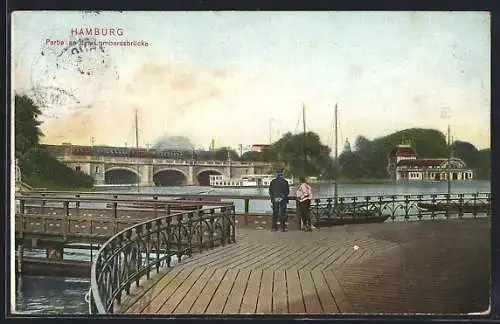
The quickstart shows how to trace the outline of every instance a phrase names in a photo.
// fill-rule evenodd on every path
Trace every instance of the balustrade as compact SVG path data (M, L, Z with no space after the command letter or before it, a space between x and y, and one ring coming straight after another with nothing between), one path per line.
M153 272L159 273L161 267L171 267L174 260L180 261L183 256L190 256L194 252L198 252L218 246L235 242L235 217L233 204L226 204L222 206L163 216L134 225L120 232L109 239L98 252L91 270L91 285L90 300L92 313L113 313L115 303L120 304L123 293L129 294L133 283L137 287L141 278L145 275L148 280Z

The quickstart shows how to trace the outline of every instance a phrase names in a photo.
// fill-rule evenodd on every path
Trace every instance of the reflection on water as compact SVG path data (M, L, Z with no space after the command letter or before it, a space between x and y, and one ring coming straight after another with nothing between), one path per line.
M90 286L89 280L80 279L45 277L23 277L20 285L17 285L16 294L17 311L32 314L87 314L88 306L83 298ZM386 184L339 184L338 188L340 196L386 195L399 194L422 194L447 193L447 182L416 182L414 183ZM267 188L244 188L240 189L230 188L188 187L141 187L139 193L172 193L195 194L226 195L255 195L268 196ZM452 183L451 187L453 193L491 192L491 186L489 181L466 181ZM314 197L333 197L334 189L332 184L315 184L313 188ZM86 251L70 249L65 249L65 259L90 260L90 254ZM265 200L250 201L250 211L271 212L269 201ZM137 188L125 188L113 188L99 189L99 191L110 190L117 192L137 192ZM237 210L242 211L245 203L241 200L235 200L235 206ZM44 252L37 250L28 251L34 256L42 256ZM294 203L292 201L289 207L293 207Z
M60 314L87 314L89 305L85 303L84 296L88 291L90 284L90 280L86 279L25 276L21 279L18 279L18 283L16 288L16 311L24 313L35 314L53 315Z

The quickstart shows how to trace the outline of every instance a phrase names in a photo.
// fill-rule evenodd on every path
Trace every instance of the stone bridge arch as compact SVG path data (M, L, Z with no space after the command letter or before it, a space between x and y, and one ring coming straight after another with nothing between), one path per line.
M196 175L196 179L197 183L201 186L209 186L209 176L212 175L224 175L224 172L216 168L204 168L200 170L199 170Z
M109 167L105 169L104 180L105 184L135 184L139 183L141 178L139 173L134 169L129 167L123 166L112 166L114 167Z
M178 168L172 167L164 167L154 171L153 174L153 181L156 186L180 186L188 184L189 180L189 175L184 171Z

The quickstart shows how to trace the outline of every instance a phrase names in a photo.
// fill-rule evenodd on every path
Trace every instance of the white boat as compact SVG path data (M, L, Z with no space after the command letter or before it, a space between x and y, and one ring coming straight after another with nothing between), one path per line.
M275 176L271 174L247 174L249 175L244 175L239 178L229 178L223 175L209 175L209 185L213 187L268 187ZM291 187L293 183L293 179L286 179Z

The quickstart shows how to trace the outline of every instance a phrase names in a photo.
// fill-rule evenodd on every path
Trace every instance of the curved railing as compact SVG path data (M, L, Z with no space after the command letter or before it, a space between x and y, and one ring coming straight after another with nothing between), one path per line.
M315 199L311 206L311 217L317 226L326 225L331 225L335 223L357 223L393 221L404 221L413 220L458 218L467 217L489 217L491 212L491 193L476 193L468 194L461 193L457 194L434 194L366 196L323 198Z
M130 227L118 233L109 239L99 250L91 269L90 309L95 313L113 313L115 306L120 304L124 291L128 296L133 282L137 287L141 278L145 276L148 280L155 269L157 274L162 266L170 267L175 260L180 261L183 256L190 256L193 252L211 248L217 246L235 242L235 221L234 204L222 202L220 206L168 215L143 222Z

